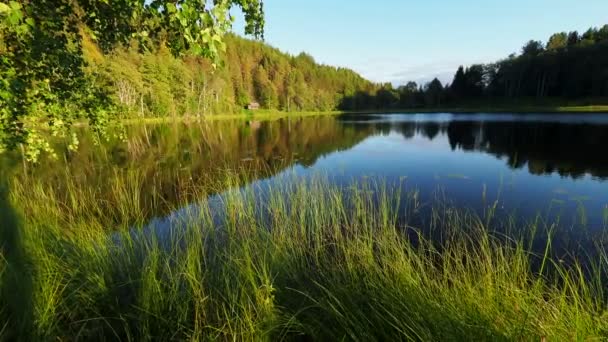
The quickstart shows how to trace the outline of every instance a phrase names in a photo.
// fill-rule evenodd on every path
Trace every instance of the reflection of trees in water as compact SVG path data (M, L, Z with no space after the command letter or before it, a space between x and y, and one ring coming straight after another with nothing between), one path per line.
M608 178L608 154L603 150L608 140L608 125L574 124L531 122L491 122L453 121L448 123L426 122L371 123L375 131L382 134L396 132L409 139L416 135L423 136L431 140L442 134L447 135L451 148L469 151L478 151L488 153L500 158L505 158L510 168L521 168L526 166L531 174L550 174L556 172L562 176L578 178L587 174L602 178Z
M73 167L85 160L91 161L101 168L138 168L152 163L161 164L169 169L187 168L191 171L207 169L220 170L224 167L236 170L244 162L254 163L261 170L281 168L296 161L302 161L306 164L312 164L322 155L338 150L349 148L367 136L365 132L346 127L338 123L332 118L311 119L298 119L255 122L243 122L237 121L194 124L162 125L150 127L144 134L144 127L134 127L127 142L116 141L100 148L110 151L110 158L99 158L98 151L91 150L76 154L67 166ZM159 168L160 173L167 171Z
M440 132L441 126L437 123L427 123L429 124L423 126L422 130L422 134L431 140L433 140Z
M48 189L65 189L69 186L96 191L95 197L111 206L114 194L113 185L136 178L140 184L135 184L141 198L141 206L151 215L164 214L176 204L198 199L194 197L224 191L227 185L226 178L230 175L232 182L238 181L241 185L256 179L269 177L297 163L306 166L314 164L318 158L335 151L348 149L370 135L371 129L357 129L343 125L332 117L308 119L304 118L269 121L222 121L206 123L150 125L146 126L127 126L128 141L115 140L100 146L94 145L91 135L83 134L81 138L81 147L77 153L67 153L58 160L45 160L37 167L29 170L33 177L27 177ZM69 191L57 191L58 196L67 195ZM69 206L69 198L65 198L65 203Z
M608 126L520 122L480 122L454 121L449 123L427 122L422 123L374 121L356 123L330 117L256 122L232 121L204 123L138 126L128 126L127 142L116 140L98 147L89 135L82 135L78 153L66 153L58 161L45 160L37 167L30 167L28 171L31 177L16 179L21 182L34 181L43 187L51 189L60 196L69 194L64 190L68 183L79 188L93 191L100 201L112 203L112 185L131 180L130 175L136 175L143 208L148 208L150 214L159 212L158 205L172 205L202 194L223 191L227 185L225 181L227 172L242 184L255 179L269 177L297 163L306 166L312 165L321 157L329 153L348 149L374 134L400 134L408 139L418 135L432 140L442 136L448 139L452 149L458 149L485 152L505 159L511 168L527 167L532 174L558 173L564 176L579 177L587 173L597 177L608 178L608 154L603 151L604 142L608 141Z
M602 151L608 138L608 126L583 124L538 123L522 122L488 122L481 124L466 122L460 122L449 124L459 127L455 129L448 129L448 136L451 144L467 150L475 149L489 153L501 158L506 158L510 168L520 168L527 165L530 172L534 174L548 174L556 172L563 176L578 178L588 173L594 176L604 178L608 177L608 155Z

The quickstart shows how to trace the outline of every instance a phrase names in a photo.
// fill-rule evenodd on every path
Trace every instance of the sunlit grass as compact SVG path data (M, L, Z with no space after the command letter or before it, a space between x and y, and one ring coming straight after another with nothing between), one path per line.
M0 334L5 340L175 340L356 340L360 341L417 340L599 340L608 335L608 316L605 279L608 257L601 247L590 261L566 263L551 258L553 225L538 219L522 227L494 216L496 203L490 204L483 217L440 201L433 205L425 229L435 236L431 239L409 223L422 208L417 191L402 195L398 189L371 178L341 189L320 176L309 180L292 179L282 185L261 185L240 191L241 182L228 174L222 186L223 196L208 198L202 194L197 202L178 202L174 209L182 208L171 226L147 226L140 203L142 175L125 173L107 179L109 198L98 198L98 193L73 181L61 194L35 180L12 184L9 196L12 208L1 208L20 215L20 223L5 223L3 239L10 235L13 248L3 248L0 266L1 283ZM541 254L533 252L534 236L546 236ZM521 238L507 238L494 227L522 232Z

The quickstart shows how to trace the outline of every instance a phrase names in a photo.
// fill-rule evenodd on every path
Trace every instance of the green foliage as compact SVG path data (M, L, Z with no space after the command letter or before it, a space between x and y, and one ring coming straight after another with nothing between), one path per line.
M565 33L560 33L552 36L545 51L539 43L532 41L525 46L521 56L505 60L497 63L495 72L491 76L484 93L490 96L499 96L511 98L526 97L549 98L595 98L608 97L608 39L596 34L597 29L591 29L580 38L577 32L572 32L567 38Z
M544 48L542 42L533 40L530 40L522 49L522 55L525 56L536 56L543 52Z
M212 3L195 0L166 1L120 0L115 1L79 0L25 0L0 4L0 151L11 150L20 145L25 146L27 157L35 161L42 151L51 152L44 132L50 130L53 135L70 136L70 128L76 120L86 119L100 136L106 136L108 124L114 121L115 111L107 89L98 82L98 74L89 68L83 54L83 41L89 35L105 53L135 39L142 50L152 49L165 43L174 55L188 53L209 58L216 66L225 47L222 37L230 27L232 20L228 12L232 6L242 7L247 22L246 31L256 36L261 36L264 23L262 3L257 0L216 1Z
M92 83L89 75L85 75L82 68L85 62L79 53L80 47L77 20L67 6L60 6L48 1L12 3L0 13L0 33L3 43L3 51L0 63L0 150L13 149L21 143L27 147L26 155L35 161L41 151L51 152L48 144L41 133L41 129L50 129L53 135L66 136L68 132L66 128L70 127L74 120L88 116L94 127L99 128L106 120L107 112L102 108L109 108L105 96L95 87L88 87ZM93 108L101 108L95 112Z
M425 87L425 92L427 99L427 104L431 106L441 106L443 98L443 92L444 88L441 82L436 78L429 83Z
M440 91L440 83L433 81L417 91L414 83L399 88L400 108L433 107L439 104L452 107L467 106L476 107L480 105L491 107L497 104L521 106L522 102L529 104L563 104L571 101L577 104L600 104L608 102L608 24L599 29L591 28L582 35L575 31L569 33L563 32L552 35L545 46L540 41L530 40L523 46L520 56L514 54L503 60L489 64L458 68L451 84Z
M553 50L557 50L562 49L567 47L568 43L568 34L565 32L560 32L562 33L557 33L551 36L548 42L547 43L546 49L550 51Z
M227 50L222 56L224 67L214 68L211 60L192 55L175 56L164 46L144 53L137 53L137 43L133 42L128 48L121 48L103 56L97 62L101 80L110 91L113 102L120 105L126 116L200 116L212 114L238 113L252 102L259 102L264 109L291 111L328 111L342 108L344 97L359 92L375 92L378 87L350 70L319 65L309 57L291 56L260 42L248 40L228 34L225 39ZM86 58L93 62L95 53L88 53ZM87 47L93 42L85 44L88 51L96 51L95 47Z
M263 66L259 66L256 71L254 75L254 86L256 90L256 98L258 98L263 106L268 109L276 109L278 102L278 98L277 91L270 79L267 72Z

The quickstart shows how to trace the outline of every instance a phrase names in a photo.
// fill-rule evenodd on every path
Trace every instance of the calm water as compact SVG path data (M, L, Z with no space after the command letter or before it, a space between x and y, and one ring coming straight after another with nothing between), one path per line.
M422 202L429 202L440 192L455 205L481 211L489 202L498 201L499 211L526 220L540 213L545 218L560 218L560 225L587 231L604 231L608 215L608 115L530 115L489 114L463 115L441 114L392 114L384 115L297 118L272 121L231 121L204 123L129 127L129 142L114 142L104 147L105 153L100 154L85 141L79 153L67 156L66 161L82 181L103 191L107 177L118 172L144 169L147 176L142 181L142 206L152 222L172 222L162 217L175 217L180 211L171 213L181 196L188 193L188 187L175 180L186 174L195 183L210 185L205 191L211 198L219 196L226 190L218 180L229 170L244 177L243 187L282 183L288 179L324 176L337 185L345 185L358 180L381 180L390 185L400 184L407 190L419 190ZM52 168L48 167L39 176L52 178ZM164 198L160 201L146 198L151 193Z
M261 193L269 185L273 186L321 175L337 185L348 186L354 181L380 180L391 186L402 186L405 192L418 189L422 203L432 203L439 194L456 206L480 212L494 201L498 201L498 215L509 215L523 221L531 220L539 215L546 221L559 222L559 240L568 245L566 249L578 248L582 239L588 243L605 237L608 208L608 155L604 148L608 141L608 116L596 115L463 115L435 114L403 115L380 115L309 118L264 122L234 123L239 129L223 123L213 123L205 134L206 139L236 131L241 132L222 145L214 144L216 156L207 160L211 170L238 169L257 169L254 179L242 185L243 189L252 188ZM149 226L166 232L168 227L175 226L183 212L179 210L167 215L158 215ZM221 208L223 188L209 192L211 207ZM538 249L545 248L541 240ZM192 130L191 126L180 130Z
M336 175L339 179L356 178L367 176L394 179L406 177L408 186L420 189L423 199L439 188L457 205L472 208L482 208L484 192L487 200L499 200L499 208L522 217L531 217L539 213L552 216L560 215L562 220L586 223L589 228L602 228L608 208L608 153L603 152L608 145L608 116L596 115L480 115L421 114L417 115L377 115L365 117L345 117L340 119L342 124L357 127L372 127L372 133L362 141L349 149L328 155L320 159L306 171L319 170Z

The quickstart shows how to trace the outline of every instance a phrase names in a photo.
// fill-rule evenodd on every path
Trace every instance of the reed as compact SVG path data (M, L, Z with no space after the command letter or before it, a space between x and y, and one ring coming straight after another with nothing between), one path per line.
M406 195L382 182L362 181L345 188L334 186L321 176L305 180L290 179L281 185L263 185L241 188L241 179L227 175L220 195L208 197L205 192L197 202L185 201L176 204L173 219L148 221L139 213L140 175L116 175L106 181L112 195L111 206L95 196L95 191L74 184L59 194L35 179L14 181L2 199L3 222L0 273L0 333L3 340L348 340L360 341L407 340L600 340L608 335L608 314L605 276L608 265L608 254L600 248L593 258L564 263L552 258L551 225L538 220L517 228L515 221L477 214L442 203L421 205L415 191ZM532 250L530 234L547 235L543 254ZM415 227L410 224L422 209L432 212L427 227ZM498 225L527 233L507 238L494 227Z

